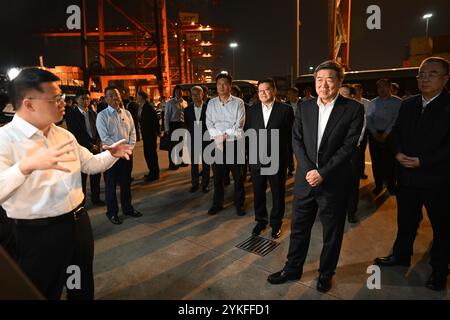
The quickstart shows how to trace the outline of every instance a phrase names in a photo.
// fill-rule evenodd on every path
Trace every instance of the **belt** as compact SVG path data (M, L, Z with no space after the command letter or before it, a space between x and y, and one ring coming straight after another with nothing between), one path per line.
M82 215L86 213L85 207L81 204L71 211L58 216L45 218L33 219L30 220L26 219L14 219L15 224L19 226L45 226L56 223L66 221L75 221L79 220Z

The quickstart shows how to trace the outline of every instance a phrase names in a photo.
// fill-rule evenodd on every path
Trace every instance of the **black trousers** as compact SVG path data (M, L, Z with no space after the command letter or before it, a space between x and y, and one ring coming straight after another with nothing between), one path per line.
M447 266L449 261L450 245L450 202L449 198L450 190L449 186L441 186L433 188L424 188L400 186L397 195L398 214L397 219L398 230L393 249L393 255L402 260L410 261L413 251L413 243L415 239L417 229L422 217L422 207L425 206L429 218L433 229L433 242L430 255L430 263L433 269L438 271L447 273Z
M157 137L156 135L153 137L147 137L143 138L143 147L145 160L147 164L147 166L149 170L149 177L154 178L158 178L160 170L159 171L159 166L157 150Z
M14 235L14 227L13 220L8 218L6 213L4 209L0 205L0 246L3 246L4 248L13 259L16 255L16 243Z
M92 230L88 213L84 212L76 221L71 213L66 218L53 223L34 225L23 225L19 223L15 225L15 236L17 240L17 262L23 271L47 299L55 300L60 298L68 277L76 274L67 267L72 266L78 266L80 271L80 289L67 289L67 298L72 300L79 299L94 299L93 261L94 245Z
M367 145L368 139L368 130L366 130L360 143L360 147L359 145L358 150L359 160L358 158L359 164L359 175L361 175L365 174L365 153Z
M202 177L202 186L205 187L209 185L210 175L210 165L206 163L206 162L203 156L203 150L210 144L208 143L202 142L202 150L195 150L194 144L191 142L189 153L190 151L191 167L191 180L192 186L198 186L200 181L200 174ZM198 163L201 158L202 162L202 168L201 173L199 170L200 164Z
M359 148L353 152L350 159L352 168L352 174L349 178L349 187L350 187L348 199L347 210L347 214L351 214L355 213L358 209L359 199L360 175L359 149Z
M176 167L176 166L172 159L171 154L174 147L177 144L181 141L181 139L178 141L171 141L169 151L168 149L169 164L169 168L171 168ZM173 135L172 134L175 130L183 127L183 122L169 122L169 136ZM181 151L180 155L182 158L182 154L183 154Z
M386 182L388 188L392 190L395 186L395 158L392 151L390 147L390 140L388 136L387 140L383 143L377 142L371 135L369 138L369 148L372 161L372 167L375 183L376 186L380 188L383 186L383 181Z
M287 165L289 173L290 172L294 172L295 168L294 161L294 155L293 148L292 144L288 144L287 164Z
M92 175L88 175L84 173L81 173L82 183L82 189L86 199L87 192L86 194L87 177L89 176L90 183L91 199L93 201L99 200L100 196L100 184L101 174Z
M268 176L264 175L261 175L260 169L251 169L254 197L255 219L258 223L270 224L273 227L281 227L281 226L285 211L285 194L286 170L285 166L280 166L279 170L277 174ZM269 182L272 195L272 209L269 219L266 204L266 190Z
M133 211L133 208L131 204L132 199L131 196L131 181L132 161L132 157L130 157L130 160L123 159L119 159L110 169L105 172L105 200L107 207L107 216L111 217L118 215L118 208L116 192L116 185L119 184L120 190L120 200L123 213L129 213Z
M225 143L223 152L218 150L217 148L214 150L217 157L223 159L222 164L216 163L212 164L214 177L214 186L213 207L219 207L223 206L224 198L224 183L229 170L232 174L234 183L234 203L235 207L240 208L244 206L245 200L245 192L243 178L243 164L238 164L237 149L237 145L236 141L233 142L229 141ZM234 160L232 164L227 164L226 157L227 151L234 147Z
M321 189L317 188L307 197L302 199L294 196L292 217L291 224L291 233L287 261L284 268L287 272L298 273L303 273L303 266L307 256L311 237L311 231L318 211L323 229L323 246L320 258L320 264L319 273L330 276L334 274L338 261L340 253L343 236L346 217L346 195L324 195Z

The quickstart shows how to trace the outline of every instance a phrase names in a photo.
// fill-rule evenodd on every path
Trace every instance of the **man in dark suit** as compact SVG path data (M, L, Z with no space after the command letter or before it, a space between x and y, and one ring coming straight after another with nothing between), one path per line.
M159 120L155 108L149 103L147 94L142 91L138 91L136 101L141 111L138 117L140 120L140 128L142 135L144 155L149 172L145 177L145 181L154 181L159 179L159 167L157 149L157 138L160 134Z
M75 99L76 103L69 114L67 115L66 121L68 130L72 132L80 145L88 149L91 153L96 154L101 153L101 141L96 128L96 113L89 108L90 102L90 92L85 89L79 89L76 93ZM99 206L104 206L105 202L100 199L100 182L101 174L89 175L91 192L91 199L93 204ZM83 192L86 197L86 184L88 175L82 172L81 174L82 178L82 186Z
M190 89L192 101L184 111L184 118L185 124L190 136L190 143L189 148L191 160L191 180L192 186L190 190L191 193L196 192L199 188L199 160L201 155L202 163L202 169L201 173L202 177L202 192L205 193L209 192L210 166L204 161L203 152L206 147L210 142L210 138L206 139L209 141L203 141L203 135L207 132L206 117L207 104L203 102L203 95L204 95L202 87L198 86L195 86Z
M136 133L136 137L137 141L140 141L140 112L140 107L139 103L136 102L134 97L130 95L129 100L128 104L127 102L126 108L131 114L133 118L133 120L135 124Z
M315 84L318 97L301 103L295 119L293 130L293 146L298 164L295 181L290 243L286 264L282 270L269 276L268 281L273 284L283 283L289 280L300 279L308 251L311 235L311 230L318 211L323 228L323 246L320 261L319 276L316 289L322 292L327 292L331 287L331 280L336 268L340 253L346 217L346 209L349 189L348 182L352 174L352 169L350 158L355 149L363 126L364 112L363 106L354 100L342 97L338 93L344 77L342 66L333 61L325 61L318 66L315 71Z
M264 153L273 157L278 157L279 168L275 174L269 175L262 174L261 169L262 165L260 161L255 164L250 164L252 178L254 197L255 219L257 223L252 232L253 235L259 235L266 227L268 223L272 226L272 238L279 238L281 234L281 226L285 211L285 193L286 171L289 144L292 145L292 126L294 119L294 113L292 108L288 105L275 100L277 90L273 79L268 78L258 82L258 93L260 102L250 108L247 114L247 123L248 129L260 130L267 130L267 143L264 147ZM269 219L266 204L266 196L267 182L269 182L272 194L272 210ZM279 132L278 149L278 154L273 154L271 142L271 135L274 129ZM260 148L260 138L257 134L258 140L257 144Z
M445 86L449 79L449 62L441 58L431 57L424 60L419 68L418 85L421 94L412 97L403 102L395 125L393 129L393 146L396 159L398 163L398 191L397 195L398 213L397 221L398 227L397 235L391 255L375 259L375 263L382 266L391 266L395 265L410 266L413 251L413 244L422 214L422 207L425 206L433 229L433 241L430 257L432 272L426 284L431 290L444 290L447 286L447 267L450 250L450 134L450 94L445 90Z

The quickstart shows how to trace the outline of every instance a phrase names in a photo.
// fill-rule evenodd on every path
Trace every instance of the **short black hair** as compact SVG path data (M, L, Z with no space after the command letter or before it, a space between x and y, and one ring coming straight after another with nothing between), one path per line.
M227 73L221 73L217 75L215 81L216 79L216 84L219 79L227 79L230 85L232 84L232 76Z
M117 90L119 89L115 86L107 86L104 91L106 97L107 92L111 90L116 90L117 88Z
M182 91L180 92L183 92L183 88L179 85L175 85L173 89L172 95L175 96L175 91L180 90Z
M383 83L388 86L391 86L392 85L392 81L391 80L386 78L383 78L376 81L376 86L377 86L382 83Z
M146 94L144 91L138 91L137 95L141 96L144 100L147 100L148 98L147 92Z
M316 67L314 74L314 78L316 78L318 71L323 70L329 69L330 70L334 70L336 73L339 81L344 79L344 70L342 66L337 62L332 60L328 60L323 62Z
M32 67L34 68L26 68L22 70L14 80L10 82L9 89L9 93L14 109L17 110L19 109L25 97L30 91L35 90L40 92L44 92L41 86L42 83L55 82L60 81L60 78L48 71L43 69Z
M421 65L419 66L421 67L426 63L440 63L444 69L445 75L449 75L450 71L450 66L449 61L443 58L435 56L431 56L433 57L429 57L422 61Z
M274 80L271 78L266 78L259 80L257 84L257 86L258 86L263 83L267 83L274 89L276 89L276 85Z
M81 96L88 95L90 95L90 91L84 88L81 88L77 90L75 94L75 98L77 98Z

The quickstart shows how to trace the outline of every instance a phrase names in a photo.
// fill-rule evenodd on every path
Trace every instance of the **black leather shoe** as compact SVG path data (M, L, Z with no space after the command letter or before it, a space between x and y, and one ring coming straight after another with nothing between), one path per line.
M359 221L358 216L357 218L356 213L349 213L348 216L348 222L351 223L358 223Z
M96 200L92 200L93 205L98 206L105 206L106 204L105 202L100 199L94 199Z
M272 284L281 284L286 282L290 280L298 280L301 278L301 274L299 275L300 274L289 273L284 270L281 270L281 271L274 273L268 276L267 281Z
M280 238L281 234L281 227L272 227L271 237L274 239L276 239Z
M391 255L384 257L378 257L374 260L374 264L381 266L397 266L395 265L409 267L410 265L410 261L400 260L396 258L392 253Z
M252 235L256 236L260 235L261 232L265 229L267 225L266 223L258 222L255 226L252 231Z
M364 180L368 179L368 176L365 174L361 174L360 177L360 179Z
M141 213L138 211L134 209L132 211L128 213L124 213L125 215L133 217L142 217L142 213Z
M202 187L202 192L204 193L208 193L210 190L208 186L204 186L206 187Z
M118 225L122 224L123 223L121 219L120 217L119 219L119 217L115 215L116 216L107 216L111 223Z
M437 291L438 291L446 289L447 285L447 274L443 273L440 273L433 271L426 283L426 287L432 290Z
M154 181L159 180L159 176L147 176L146 178L145 176L145 180L146 182L150 182Z
M169 166L169 170L177 170L180 168L177 166Z
M224 208L222 207L218 207L214 206L212 207L208 210L208 214L211 215L215 215Z
M236 209L236 213L238 216L242 216L246 215L246 211L245 211L244 207L237 207Z
M199 186L192 186L189 191L191 193L192 193L196 192L199 188Z
M331 284L332 276L331 276L320 274L318 279L317 286L318 287L316 287L318 291L324 293L328 292L331 288L332 285Z

